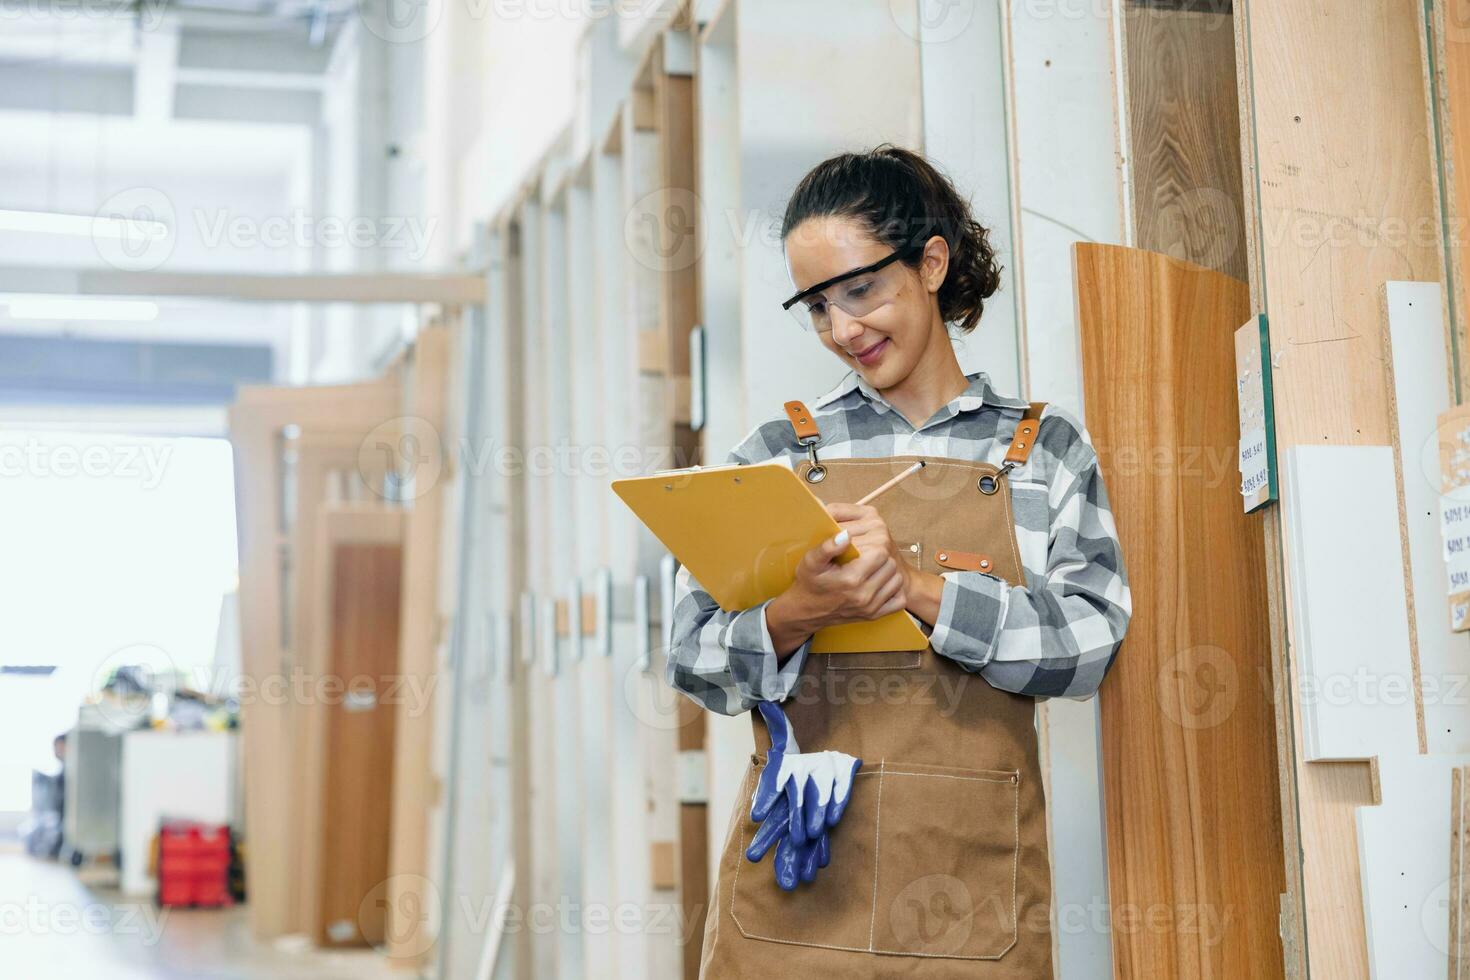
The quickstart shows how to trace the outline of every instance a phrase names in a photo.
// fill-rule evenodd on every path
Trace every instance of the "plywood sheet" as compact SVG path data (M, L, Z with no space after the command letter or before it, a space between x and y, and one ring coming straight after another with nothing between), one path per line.
M1470 29L1462 2L1444 2L1427 5L1428 28L1425 37L1425 68L1431 100L1429 122L1438 153L1436 195L1447 234L1440 237L1444 275L1435 277L1448 284L1444 295L1447 326L1443 340L1446 351L1446 377L1458 403L1470 378L1470 365L1467 361L1467 322L1470 318L1470 294L1467 290L1467 277L1470 273L1470 252L1465 243L1470 224Z
M1074 248L1087 418L1118 529L1133 599L1133 619L1114 666L1100 693L1115 976L1270 977L1284 974L1275 913L1284 878L1275 744L1265 614L1264 561L1253 516L1241 513L1235 457L1238 428L1234 391L1234 331L1249 316L1245 283L1161 254L1117 246L1079 244ZM1135 913L1160 908L1192 918L1170 929L1139 929Z
M1236 2L1244 164L1250 174L1247 187L1253 304L1269 317L1278 445L1387 445L1392 441L1385 346L1378 323L1378 292L1385 280L1434 280L1439 266L1421 50L1422 7L1402 0L1360 0L1348 6L1313 1ZM1290 854L1286 931L1292 949L1307 941L1303 966L1314 976L1357 977L1367 975L1365 927L1353 897L1362 891L1354 811L1375 799L1368 764L1308 764L1300 742L1300 703L1286 583L1269 563L1273 658L1284 668L1279 729L1287 735L1282 791L1299 838ZM1279 550L1284 534L1280 512L1267 508L1264 531L1268 551ZM1355 52L1352 71L1344 71L1343 52Z

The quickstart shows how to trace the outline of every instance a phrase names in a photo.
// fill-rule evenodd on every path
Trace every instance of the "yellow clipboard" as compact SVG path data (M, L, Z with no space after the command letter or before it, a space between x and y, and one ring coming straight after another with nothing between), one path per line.
M726 612L750 608L781 593L794 581L797 564L808 550L841 530L818 499L787 465L776 462L667 471L649 476L612 481L613 490ZM822 628L814 635L811 650L820 653L903 651L925 649L929 640L909 613L901 610L876 620ZM838 561L846 563L859 555L852 545Z

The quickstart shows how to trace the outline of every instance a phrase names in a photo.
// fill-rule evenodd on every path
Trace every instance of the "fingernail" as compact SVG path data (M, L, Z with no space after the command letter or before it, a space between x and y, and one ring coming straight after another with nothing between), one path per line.
M839 546L846 546L850 536L848 531L844 529L837 534L834 539L834 543Z

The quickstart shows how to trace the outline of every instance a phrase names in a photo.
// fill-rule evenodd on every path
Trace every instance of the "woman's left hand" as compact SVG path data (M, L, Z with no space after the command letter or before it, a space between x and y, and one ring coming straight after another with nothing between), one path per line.
M944 584L943 577L924 572L915 567L900 551L885 522L874 506L839 502L824 505L841 528L849 531L852 543L863 554L875 548L884 551L894 559L904 576L904 593L907 598L906 609L917 618L932 625L938 617Z

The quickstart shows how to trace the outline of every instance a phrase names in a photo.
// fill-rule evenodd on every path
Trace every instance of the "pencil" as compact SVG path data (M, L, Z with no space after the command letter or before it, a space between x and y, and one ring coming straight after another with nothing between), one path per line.
M909 476L925 467L926 461L920 460L867 494L856 502L859 506L867 504Z

